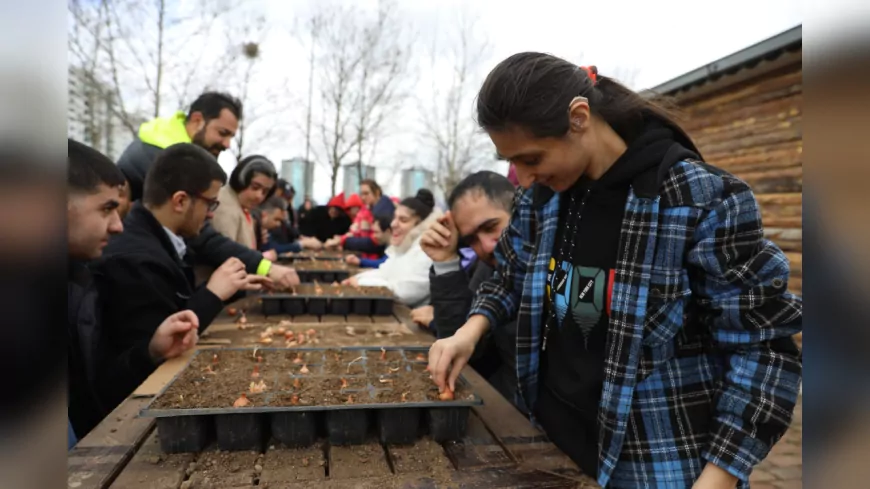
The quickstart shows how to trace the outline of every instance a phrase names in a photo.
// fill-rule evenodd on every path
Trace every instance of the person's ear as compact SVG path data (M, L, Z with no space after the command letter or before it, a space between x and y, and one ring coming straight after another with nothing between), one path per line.
M204 117L202 113L197 111L190 114L190 120L196 128L196 132L201 131L205 126L205 121Z
M173 210L180 213L185 211L187 206L189 205L190 197L186 192L181 191L177 191L171 196L170 200Z
M568 113L570 130L574 132L581 132L588 126L588 122L590 118L590 111L588 99L579 96L574 98L570 104Z

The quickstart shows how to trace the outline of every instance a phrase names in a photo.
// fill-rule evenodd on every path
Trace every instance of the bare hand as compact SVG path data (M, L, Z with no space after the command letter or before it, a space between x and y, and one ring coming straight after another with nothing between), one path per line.
M488 321L483 316L475 315L470 318L453 336L436 341L430 348L428 369L440 391L444 392L448 387L450 391L455 391L455 382L463 368L468 362L477 343L489 327Z
M262 254L263 258L273 262L277 261L278 257L277 252L274 250L269 250L262 252Z
M247 275L246 268L243 262L237 258L231 257L212 273L206 286L214 294L223 301L227 300L231 297L247 283Z
M246 279L246 285L241 289L246 290L274 290L274 283L272 279L268 277L261 276L253 274L249 274Z
M269 272L268 277L272 280L276 287L283 289L288 289L300 284L300 280L295 270L291 268L279 265L273 263Z
M149 342L149 353L152 359L159 361L176 357L195 346L198 340L198 334L199 320L195 313L189 310L185 310L174 314L165 319L157 329Z
M345 262L349 265L355 266L359 266L361 262L360 258L358 256L354 255L349 255L345 257Z
M335 249L340 247L341 243L341 238L339 237L333 237L325 242L323 245L324 248L329 249Z
M425 328L429 328L430 324L434 319L434 309L432 305L427 305L415 309L411 311L411 319L416 323L421 326Z
M420 243L422 250L435 262L444 262L459 258L458 253L458 245L459 233L453 221L451 212L448 211L432 225L429 229L425 231L421 238Z
M356 277L351 277L347 279L346 279L341 282L341 285L354 286L358 286L358 281Z
M311 237L300 237L299 242L300 246L304 249L315 250L319 250L324 246L318 239Z

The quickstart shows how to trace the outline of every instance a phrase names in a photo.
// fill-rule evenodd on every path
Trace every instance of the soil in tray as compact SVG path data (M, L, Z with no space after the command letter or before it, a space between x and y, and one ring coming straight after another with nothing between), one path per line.
M199 354L150 408L154 409L184 409L214 407L231 407L243 392L252 406L264 406L264 394L250 392L250 383L265 382L268 388L271 381L278 373L285 370L290 364L285 354L263 356L261 351L255 358L250 351L219 351L209 354Z
M347 271L348 267L345 263L339 260L304 260L294 262L293 268L297 270L308 271L321 271L325 270L336 271Z
M331 284L322 284L304 283L294 287L292 293L299 295L311 296L315 295L327 297L355 297L388 298L392 299L394 297L392 291L385 287L366 286L364 287L350 286ZM286 293L287 291L278 293Z
M190 364L154 403L152 409L230 408L243 392L252 407L311 406L325 406L417 402L440 402L439 394L428 373L420 368L426 364L404 361L401 350L386 350L387 362L380 360L381 350L349 350L297 351L281 349L259 349L256 354L260 361L255 360L252 350L225 350L197 354ZM458 401L474 400L473 392L460 382L453 398ZM266 387L265 392L251 391L251 384L262 381ZM251 378L255 367L260 371L259 377ZM217 363L212 362L216 353Z

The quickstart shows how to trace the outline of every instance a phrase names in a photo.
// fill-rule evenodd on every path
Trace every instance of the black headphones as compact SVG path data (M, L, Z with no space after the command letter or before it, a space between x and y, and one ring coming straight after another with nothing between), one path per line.
M258 172L269 176L273 178L277 178L277 172L272 162L266 158L261 156L253 156L240 171L237 178L239 187L246 187L246 177Z

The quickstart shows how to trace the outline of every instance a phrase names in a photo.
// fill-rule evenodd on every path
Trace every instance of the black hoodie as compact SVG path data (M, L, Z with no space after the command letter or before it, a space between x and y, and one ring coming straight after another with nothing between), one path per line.
M605 348L614 271L616 265L626 201L632 181L641 174L666 172L672 165L696 154L685 147L694 148L692 144L658 120L648 120L642 130L609 170L597 182L582 178L560 196L560 220L550 265L549 283L555 303L549 301L546 340L547 349L542 354L542 380L536 412L539 421L556 444L564 451L588 474L597 474L598 454L598 432L597 417L604 377Z

